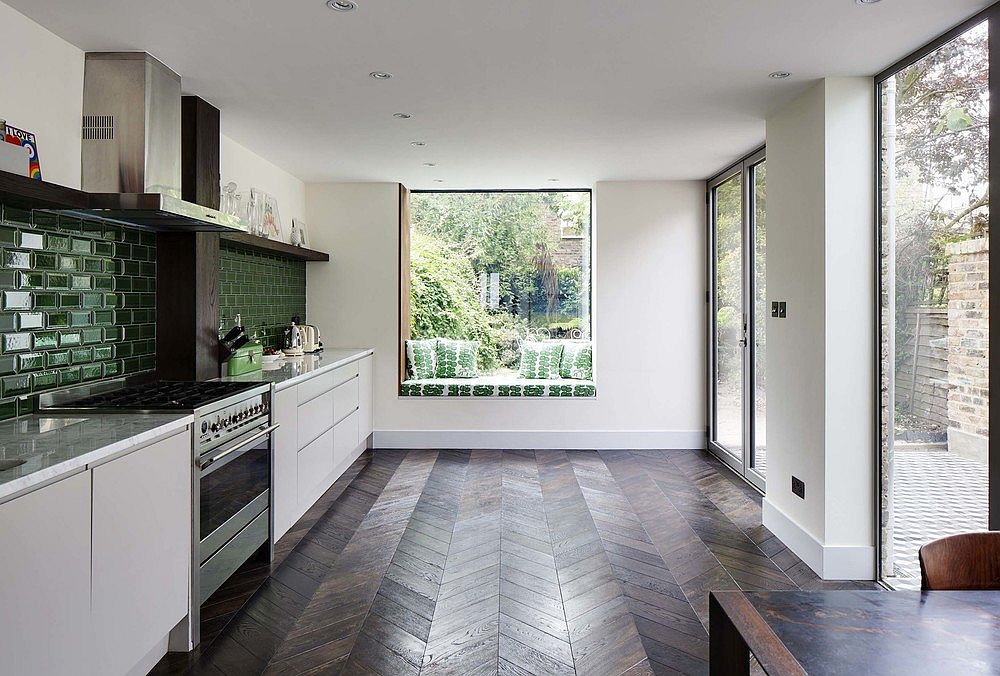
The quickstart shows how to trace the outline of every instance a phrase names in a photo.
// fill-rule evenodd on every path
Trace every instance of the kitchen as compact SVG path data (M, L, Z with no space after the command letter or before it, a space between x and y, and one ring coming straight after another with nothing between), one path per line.
M201 607L243 567L269 563L278 541L371 445L373 425L373 349L338 348L305 318L307 266L331 265L329 254L254 234L249 220L219 210L224 185L220 171L220 111L198 97L181 96L181 77L150 55L142 52L86 53L83 83L82 191L33 178L15 163L0 171L0 199L3 205L5 375L0 382L5 420L0 423L0 535L3 539L0 631L4 674L146 674L168 651L185 654L201 644Z

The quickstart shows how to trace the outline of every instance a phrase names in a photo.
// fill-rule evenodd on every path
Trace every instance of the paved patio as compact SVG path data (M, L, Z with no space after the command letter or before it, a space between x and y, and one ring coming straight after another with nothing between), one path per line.
M900 589L920 589L920 572L917 553L920 546L930 540L970 530L986 530L988 521L987 490L987 466L943 450L901 449L897 447L895 457L894 495L895 523L893 543L895 576L886 580L894 587Z

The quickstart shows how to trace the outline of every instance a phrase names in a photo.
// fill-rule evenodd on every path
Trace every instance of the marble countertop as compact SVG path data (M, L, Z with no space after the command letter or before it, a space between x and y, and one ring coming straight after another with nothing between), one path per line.
M25 463L11 469L0 471L0 503L14 495L83 469L88 465L135 446L144 444L190 425L194 421L191 414L170 413L156 414L122 414L93 415L55 414L31 415L0 422L0 460L24 459Z
M274 384L275 390L279 391L327 371L361 359L374 353L372 348L329 348L317 354L305 355L301 357L286 357L273 366L265 364L262 370L238 376L229 376L221 378L222 381L240 382L269 382Z

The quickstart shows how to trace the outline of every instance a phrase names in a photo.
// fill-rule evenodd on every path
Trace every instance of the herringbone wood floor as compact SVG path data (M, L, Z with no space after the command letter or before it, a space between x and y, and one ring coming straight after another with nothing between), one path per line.
M272 566L249 566L214 596L205 609L203 646L192 656L168 655L153 674L190 673L236 676L255 674L462 674L627 674L707 673L708 590L871 587L871 583L824 583L761 525L759 496L702 451L377 451L362 458L278 545Z

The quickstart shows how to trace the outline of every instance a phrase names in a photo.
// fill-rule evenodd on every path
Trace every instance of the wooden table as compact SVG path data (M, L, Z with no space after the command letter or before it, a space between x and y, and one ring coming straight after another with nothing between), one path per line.
M872 674L939 675L1000 674L1000 592L917 592L893 591L769 592L749 593L729 591L710 594L710 671L711 675L749 674L749 655L753 653L767 674L845 674L853 676Z

